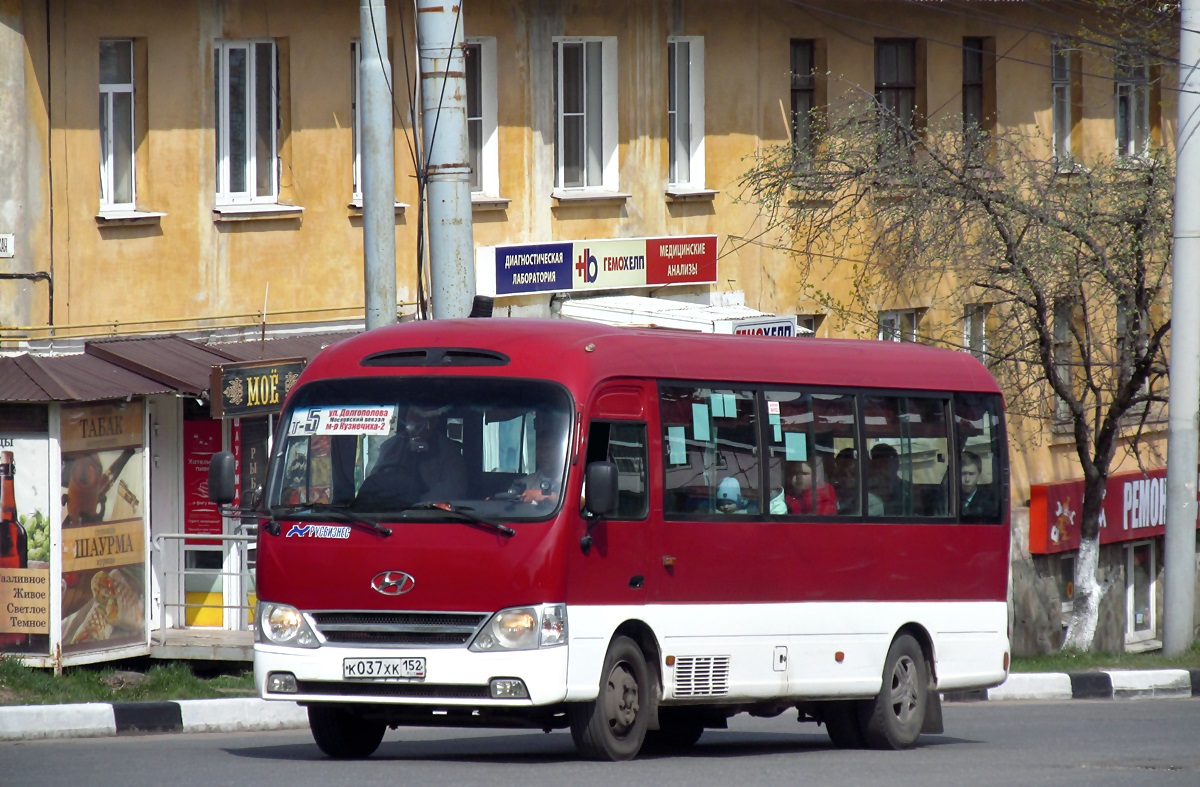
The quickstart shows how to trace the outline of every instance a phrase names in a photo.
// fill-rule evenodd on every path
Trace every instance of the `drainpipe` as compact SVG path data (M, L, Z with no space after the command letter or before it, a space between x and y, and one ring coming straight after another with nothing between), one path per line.
M387 51L386 0L360 0L360 54L359 73L362 131L361 169L363 200L364 283L365 289L365 327L369 329L397 323L396 251L395 246L395 189L392 99L389 85L391 72Z
M472 311L475 289L473 251L473 228L466 114L465 41L460 0L417 0L417 36L421 83L422 128L424 145L430 268L430 291L432 318L439 319L466 317Z

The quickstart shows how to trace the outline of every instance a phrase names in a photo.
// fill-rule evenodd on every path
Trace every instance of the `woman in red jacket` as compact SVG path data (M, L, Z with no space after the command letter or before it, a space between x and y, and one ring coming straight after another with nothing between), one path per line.
M837 514L836 493L831 485L818 480L815 475L812 463L805 461L785 462L786 486L785 498L789 514L832 516Z

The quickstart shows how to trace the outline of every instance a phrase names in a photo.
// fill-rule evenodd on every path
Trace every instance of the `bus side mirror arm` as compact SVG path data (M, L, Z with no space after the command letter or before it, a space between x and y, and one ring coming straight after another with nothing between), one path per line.
M616 512L618 497L618 475L616 465L609 461L589 463L585 469L585 491L584 510L588 517L584 536L580 540L580 548L585 555L589 553L593 542L591 532L596 522Z

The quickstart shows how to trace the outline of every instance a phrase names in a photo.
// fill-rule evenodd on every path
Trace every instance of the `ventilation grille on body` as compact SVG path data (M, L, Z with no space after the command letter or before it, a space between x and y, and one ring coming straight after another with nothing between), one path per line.
M726 656L715 657L711 656L687 656L677 658L674 669L674 694L675 698L696 697L709 697L724 696L728 694L728 685L730 657Z

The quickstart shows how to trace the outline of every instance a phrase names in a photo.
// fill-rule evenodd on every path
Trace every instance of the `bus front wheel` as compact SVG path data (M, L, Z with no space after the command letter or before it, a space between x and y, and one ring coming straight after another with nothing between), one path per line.
M574 704L567 710L572 737L579 753L587 759L613 761L631 760L637 755L645 738L647 725L646 708L654 694L650 683L649 670L641 649L631 638L621 636L614 639L605 657L598 697L595 701Z
M386 730L385 722L365 719L353 711L345 708L316 705L309 705L308 710L309 725L316 744L327 756L337 759L359 759L369 757L379 746Z
M928 680L927 667L921 647L911 635L901 634L892 644L886 659L881 691L874 701L864 703L861 725L864 740L869 747L875 749L905 749L913 747L920 735L928 703Z

